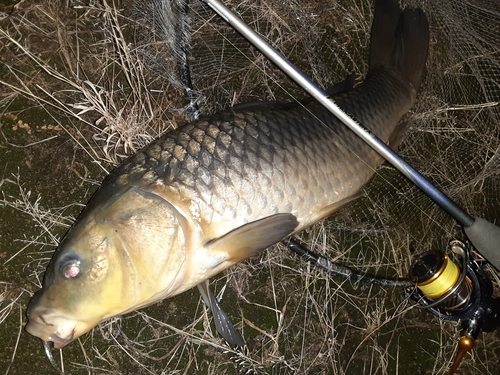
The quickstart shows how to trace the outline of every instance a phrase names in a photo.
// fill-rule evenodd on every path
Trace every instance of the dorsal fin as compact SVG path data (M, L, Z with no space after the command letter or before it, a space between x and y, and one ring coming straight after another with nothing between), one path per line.
M296 102L290 102L268 101L242 103L234 105L231 109L233 112L250 111L260 111L272 109L286 109L293 108L299 105L306 105L315 100L311 97ZM349 75L343 80L327 88L325 91L329 96L335 96L351 90L354 86L355 80L355 73Z

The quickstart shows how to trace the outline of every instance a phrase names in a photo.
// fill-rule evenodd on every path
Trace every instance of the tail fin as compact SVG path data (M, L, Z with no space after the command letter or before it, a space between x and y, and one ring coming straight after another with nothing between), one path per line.
M429 28L427 18L422 10L405 8L402 12L396 0L376 0L375 10L371 33L371 44L369 64L371 69L381 65L396 68L411 85L418 91L420 85L428 53L429 39Z

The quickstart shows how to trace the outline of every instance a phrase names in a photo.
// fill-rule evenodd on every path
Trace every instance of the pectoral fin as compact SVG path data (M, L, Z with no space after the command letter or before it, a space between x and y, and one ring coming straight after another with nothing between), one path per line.
M209 288L209 281L207 280L197 285L207 307L211 310L214 317L214 322L217 332L233 347L244 347L245 343L239 332L236 329L226 314Z
M272 245L282 240L283 238L292 233L299 223L294 215L287 213L280 213L244 225L229 232L221 237L208 241L205 245L206 249L213 250L213 254L224 254L224 257L220 257L214 256L214 259L218 257L221 261L228 261L234 263L242 261L254 255Z

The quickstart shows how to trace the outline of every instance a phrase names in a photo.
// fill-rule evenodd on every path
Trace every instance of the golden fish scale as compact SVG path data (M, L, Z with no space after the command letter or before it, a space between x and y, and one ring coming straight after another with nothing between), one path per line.
M192 219L209 223L227 223L220 228L235 228L247 222L280 212L290 212L296 215L300 224L297 231L324 217L323 208L356 194L371 176L382 159L361 140L315 101L305 107L284 105L260 110L229 111L181 127L161 137L140 151L114 171L104 183L101 190L111 183L117 186L136 185L154 187L156 191L165 191L167 200L184 201ZM335 98L338 104L381 138L387 140L400 118L410 107L414 99L414 90L393 72L380 68L354 90Z

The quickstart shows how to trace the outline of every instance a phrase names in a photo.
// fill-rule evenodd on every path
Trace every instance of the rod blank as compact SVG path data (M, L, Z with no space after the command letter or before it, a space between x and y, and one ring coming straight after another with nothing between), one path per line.
M367 129L343 112L331 98L291 63L274 49L261 37L218 0L202 0L259 50L282 70L301 87L318 101L350 129L424 192L439 206L461 225L469 239L477 250L493 265L500 270L500 228L483 219L476 219L470 215L410 165L382 141Z

